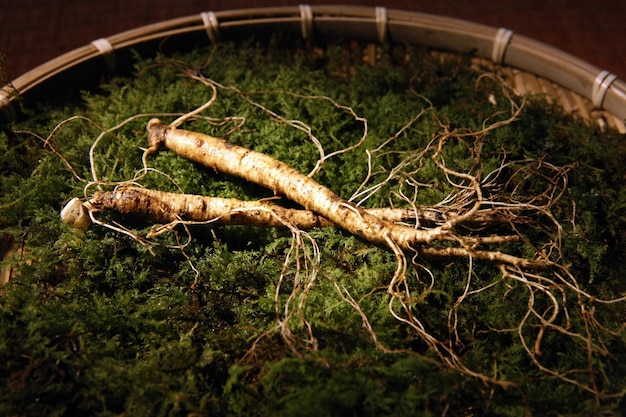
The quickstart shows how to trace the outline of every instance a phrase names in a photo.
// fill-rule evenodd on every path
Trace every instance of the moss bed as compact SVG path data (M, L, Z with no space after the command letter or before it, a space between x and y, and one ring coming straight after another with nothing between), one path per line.
M293 235L285 229L199 225L176 228L145 245L120 232L96 224L84 232L60 222L59 210L70 198L84 196L85 180L93 180L92 161L100 180L112 183L131 179L139 172L149 116L135 118L102 138L89 161L89 151L97 135L134 115L159 113L165 122L204 103L211 95L207 86L187 76L199 73L221 84L216 102L198 118L184 124L187 129L205 132L273 156L307 173L319 157L308 133L285 121L298 120L319 139L327 153L358 143L367 128L364 144L352 151L329 158L314 179L348 198L368 175L366 151L397 135L380 166L394 167L405 153L425 146L442 128L455 132L478 132L487 123L504 122L496 130L446 146L446 163L455 169L476 173L476 148L480 144L480 168L489 173L506 161L536 160L566 168L568 181L563 196L549 211L561 224L561 258L584 291L600 299L616 299L625 293L626 201L624 136L570 117L541 97L517 98L485 69L472 64L471 57L443 54L403 45L375 47L375 65L366 61L373 48L353 42L324 45L299 44L280 37L223 44L175 56L138 57L133 76L111 78L96 92L84 92L76 103L55 107L22 103L25 118L0 131L0 236L6 249L1 265L11 278L0 290L0 414L16 416L155 416L246 415L272 416L495 415L618 415L626 406L626 302L605 304L570 296L559 320L566 330L594 337L580 340L563 332L545 333L537 359L562 375L547 374L528 355L515 328L528 312L528 291L521 285L501 279L499 269L487 262L468 263L468 259L425 259L419 263L434 275L434 286L416 282L414 306L429 333L454 342L454 349L467 368L508 384L489 383L443 364L421 339L390 314L386 287L397 266L394 254L331 227L307 231L319 246L321 275L314 283L302 309L306 322L291 316L292 340L281 336L276 324L296 287L294 265L288 266L278 292L279 278ZM140 185L160 190L245 199L273 198L272 192L189 162L167 151L148 158L151 169ZM416 195L419 205L434 205L451 192L451 185L435 165L418 159L413 180L422 185ZM104 213L97 218L144 236L153 225L141 217ZM516 185L521 196L535 196L553 179L540 166ZM367 199L366 206L401 205L396 181ZM336 288L340 286L358 301L386 351L376 347L360 316ZM520 231L539 249L554 228L529 227ZM494 284L453 307L465 288L470 267L473 274L472 289ZM525 257L529 247L510 242L500 249ZM529 343L537 336L538 324L530 318L524 336ZM591 339L605 350L590 358L585 344ZM585 311L593 311L602 327L580 320ZM506 170L502 172L504 188L518 180ZM512 102L523 107L510 124ZM539 294L535 300L537 310L550 301ZM451 310L456 313L456 335L450 331ZM312 340L304 324L312 326Z

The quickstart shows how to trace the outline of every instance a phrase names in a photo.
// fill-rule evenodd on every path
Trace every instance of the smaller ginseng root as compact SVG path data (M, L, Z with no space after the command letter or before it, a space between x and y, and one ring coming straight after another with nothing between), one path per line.
M338 227L334 223L310 210L286 208L273 203L269 200L254 201L167 192L135 186L121 186L112 191L97 192L84 204L78 199L73 199L66 205L61 214L63 220L74 227L84 229L89 225L87 210L107 211L112 210L122 214L140 216L168 226L178 223L209 223L223 225L245 225L259 227L284 227L285 221L300 229L309 229L321 227ZM365 212L386 222L401 223L406 225L419 219L421 224L441 225L449 221L457 213L429 207L399 208L365 208ZM506 223L506 217L490 212L478 212L465 223L473 225ZM486 243L500 243L520 240L517 235L499 236L469 237L475 244Z

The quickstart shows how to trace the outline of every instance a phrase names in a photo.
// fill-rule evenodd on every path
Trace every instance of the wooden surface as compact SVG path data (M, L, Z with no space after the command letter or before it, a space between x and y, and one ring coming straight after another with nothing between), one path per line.
M464 0L413 1L409 0L346 0L340 1L234 0L229 1L207 0L124 0L89 1L83 0L0 0L0 53L5 56L8 77L12 79L57 56L97 39L144 25L203 12L243 8L296 5L301 4L339 4L377 6L449 16L497 27L503 27L566 51L600 68L614 73L621 79L626 79L626 22L626 2L613 0L578 1L552 0Z

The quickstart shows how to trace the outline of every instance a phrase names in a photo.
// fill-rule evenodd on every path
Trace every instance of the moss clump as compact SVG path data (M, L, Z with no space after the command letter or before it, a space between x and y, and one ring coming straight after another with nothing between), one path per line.
M375 167L382 173L415 153L406 170L419 187L419 204L435 204L452 191L442 171L418 153L443 127L456 132L479 131L485 120L504 121L510 116L510 102L499 82L470 67L467 57L443 56L399 45L378 49L376 66L363 63L360 45L333 45L320 50L278 38L225 44L175 57L139 58L134 76L112 79L97 93L84 92L81 102L64 108L25 108L28 117L0 134L0 236L15 248L1 263L12 270L10 283L0 289L0 412L9 415L439 415L443 414L508 415L581 415L619 410L624 407L626 340L623 330L624 304L587 304L605 327L586 328L576 298L568 298L569 330L593 336L608 354L587 357L584 342L559 332L545 334L540 361L609 397L597 396L545 372L534 365L521 342L535 339L541 321L531 316L521 339L515 329L528 311L529 287L501 279L499 270L486 263L473 264L473 289L493 284L454 309L455 302L466 288L468 262L422 261L436 276L432 289L422 269L409 272L415 291L413 305L428 332L455 345L468 368L512 384L507 390L497 384L488 385L444 366L422 340L391 316L386 286L396 267L394 254L333 229L310 231L320 248L320 272L301 312L312 328L313 340L296 315L289 317L294 338L281 337L275 325L286 307L297 312L299 299L289 298L300 283L293 264L283 269L293 241L289 231L235 226L180 228L159 237L159 245L147 247L103 226L80 232L61 223L58 214L63 201L82 195L86 180L93 180L88 151L101 131L140 113L181 113L201 105L210 95L206 86L184 75L183 70L198 71L223 85L208 117L189 122L189 129L207 132L272 155L308 173L319 156L309 134L319 137L327 154L360 141L367 121L367 136L359 149L329 158L315 179L345 197L352 196L368 173L367 153L392 136L397 136ZM511 161L533 158L569 168L567 193L551 210L562 226L562 254L584 291L604 299L624 293L625 195L623 162L626 152L617 132L601 132L539 100L528 102L517 119L480 137L450 143L444 150L449 167L477 173L475 148L481 146L481 168L487 173L501 165L503 153ZM150 160L151 170L140 182L145 186L162 190L247 199L272 197L269 191L200 167L164 151ZM147 116L130 121L100 140L93 157L95 172L102 181L126 181L140 172ZM511 164L506 184L531 199L553 179L538 167L535 176L515 175L516 164ZM397 193L402 184L388 184L364 203L375 207L402 203ZM144 220L105 214L102 220L121 223L142 236L152 226ZM344 298L349 292L390 354L376 348L360 314ZM554 230L548 226L523 231L540 247ZM535 294L535 311L549 311L550 299L544 294ZM268 109L287 120L298 120L310 128L310 134L270 115ZM85 116L64 123L43 147L43 141L59 122L77 114ZM457 335L451 335L451 310L455 313ZM188 239L183 251L168 248ZM506 249L524 251L512 244Z

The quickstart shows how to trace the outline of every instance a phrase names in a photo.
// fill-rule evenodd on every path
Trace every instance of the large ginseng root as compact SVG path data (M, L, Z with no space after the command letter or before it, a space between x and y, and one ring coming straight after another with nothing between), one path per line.
M397 253L401 251L415 251L426 255L445 256L467 256L530 269L542 269L549 266L549 262L543 260L537 261L520 258L496 251L479 250L474 247L482 242L477 238L458 235L452 229L453 221L430 229L420 229L391 222L380 218L338 196L330 190L294 168L270 156L231 143L222 139L165 125L159 119L152 119L148 124L149 152L157 151L162 145L183 157L223 173L239 177L266 188L273 190L275 194L283 196L326 219L347 231L371 243L388 247ZM435 241L445 241L456 242L458 246L435 248L428 246ZM491 237L487 240L491 242L498 240ZM505 237L502 241L511 240Z

